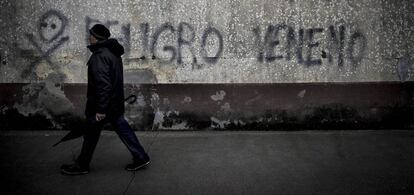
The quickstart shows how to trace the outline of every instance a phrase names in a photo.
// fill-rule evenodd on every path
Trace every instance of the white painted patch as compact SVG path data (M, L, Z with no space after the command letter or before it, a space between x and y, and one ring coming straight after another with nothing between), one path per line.
M239 120L239 124L243 125L243 126L247 124L248 123L243 122L245 121Z
M163 98L163 104L165 105L169 105L170 103L169 99L167 98Z
M164 117L168 117L173 114L178 116L180 113L177 111L166 111L168 112L160 111L158 108L155 113L153 125L154 125L155 129L159 129L174 130L184 130L188 129L187 123L188 122L184 121L178 124L174 124L170 127L167 127L163 126L164 118Z
M259 95L245 102L245 105L249 105L261 99L262 97L262 95Z
M305 89L301 91L300 91L297 96L301 98L305 98L304 97L306 93L306 89Z
M230 106L230 103L226 102L226 104L225 102L223 106L221 106L222 111L227 112L231 112L232 110Z
M25 93L23 97L23 102L20 104L15 103L13 107L17 109L22 115L27 116L31 114L39 113L45 115L47 118L52 119L52 115L58 115L63 114L69 112L73 112L74 108L73 104L66 97L63 91L58 87L54 83L46 82L44 88L40 85L36 84L30 84L23 87L22 90Z
M142 93L138 93L140 94L137 96L137 100L136 103L139 104L137 105L142 107L146 106L145 98L143 94Z
M154 110L158 109L158 108L160 104L160 98L158 94L156 93L152 93L151 96L151 106Z
M220 101L223 100L226 94L226 92L222 90L218 91L217 91L215 95L210 96L212 100L216 101Z
M153 123L155 127L161 127L163 122L164 122L164 113L158 109L155 112L154 121Z
M212 117L209 119L213 122L211 126L213 128L225 129L223 128L227 127L225 126L231 124L230 120L220 120L214 117Z
M183 122L178 124L174 124L170 127L162 127L163 129L174 130L183 130L188 129L187 124L187 122L185 121Z
M232 122L236 125L240 125L243 126L247 124L241 120L235 120Z
M182 103L191 103L192 102L192 98L188 96L185 96Z
M0 113L4 114L5 112L8 108L7 106L3 105L4 106L0 106Z

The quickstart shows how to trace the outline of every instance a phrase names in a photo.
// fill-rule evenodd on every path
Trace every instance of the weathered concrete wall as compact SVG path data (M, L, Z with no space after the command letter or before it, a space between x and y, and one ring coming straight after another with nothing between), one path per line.
M414 82L407 83L334 83L317 84L313 83L265 84L127 84L125 90L129 97L126 104L126 117L135 128L141 130L203 130L207 129L254 130L343 129L414 129ZM63 129L82 128L83 115L85 100L86 84L58 84L52 86L46 83L31 84L3 84L0 88L0 103L4 106L0 108L0 129ZM56 98L56 89L62 93Z
M85 83L85 62L89 55L86 46L87 29L97 22L105 23L126 48L125 60L127 75L126 82L173 83L269 83L302 82L349 82L413 80L414 8L414 2L410 0L361 0L338 1L316 0L291 0L287 1L275 0L233 0L213 1L195 0L146 0L90 1L38 0L34 1L10 0L2 0L0 48L1 64L1 82L29 82L52 78L56 81L68 83Z
M88 29L97 22L107 25L126 49L124 60L126 95L136 94L135 102L127 105L126 116L137 129L258 129L401 128L413 128L414 96L412 84L414 80L414 0L351 0L347 1L319 0L230 0L214 1L192 0L147 0L89 1L39 0L33 1L11 0L0 0L0 115L1 129L55 129L76 128L82 118L85 100L86 62L91 53L86 49Z

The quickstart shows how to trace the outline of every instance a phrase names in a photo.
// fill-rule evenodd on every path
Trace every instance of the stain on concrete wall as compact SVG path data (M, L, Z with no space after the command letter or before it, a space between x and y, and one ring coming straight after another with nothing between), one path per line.
M403 84L397 83L391 83L313 84L222 84L215 85L189 84L160 85L152 86L151 99L151 104L154 111L154 129L180 130L184 129L249 130L266 130L317 129L370 129L375 128L380 129L397 128L413 128L414 115L413 82ZM149 88L145 84L143 88Z
M403 83L330 83L320 84L316 83L298 84L187 84L126 84L125 91L128 95L125 105L126 109L125 117L136 130L206 130L210 129L223 130L278 130L303 129L414 129L414 82L405 82ZM35 83L31 84L0 84L0 130L32 129L63 129L82 128L84 105L86 101L86 84L64 84L53 85L49 83Z

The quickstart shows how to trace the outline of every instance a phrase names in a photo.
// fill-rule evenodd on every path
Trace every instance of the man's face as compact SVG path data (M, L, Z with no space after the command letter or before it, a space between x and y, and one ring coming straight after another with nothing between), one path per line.
M89 37L89 41L91 45L93 45L97 43L98 41L94 36L90 35Z

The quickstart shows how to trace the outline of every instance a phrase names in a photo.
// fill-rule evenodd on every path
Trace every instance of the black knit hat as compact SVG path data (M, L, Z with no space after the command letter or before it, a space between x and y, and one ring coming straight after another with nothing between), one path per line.
M99 24L95 24L89 31L91 35L92 35L98 39L104 40L108 39L111 35L109 29L104 26L105 25Z

